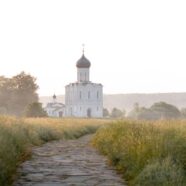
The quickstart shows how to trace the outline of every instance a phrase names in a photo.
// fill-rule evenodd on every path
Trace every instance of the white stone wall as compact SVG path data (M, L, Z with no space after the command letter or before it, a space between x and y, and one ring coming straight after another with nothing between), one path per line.
M47 113L49 117L62 117L65 116L65 110L66 112L65 106L61 106L61 105L56 103L56 104L50 107L48 106L44 108ZM62 116L61 115L62 112Z
M83 83L72 83L66 86L65 91L65 99L66 111L65 116L70 117L92 117L99 118L103 116L103 97L102 86L101 84L89 83L81 82ZM88 109L90 110L88 113Z
M77 71L77 78L78 82L88 82L89 80L89 68L78 68Z

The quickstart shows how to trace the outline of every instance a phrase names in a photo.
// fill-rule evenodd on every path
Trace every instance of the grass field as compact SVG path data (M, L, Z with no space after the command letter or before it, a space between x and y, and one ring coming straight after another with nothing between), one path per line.
M116 167L119 172L121 172L128 185L143 186L181 186L186 185L186 121L173 121L141 122L143 121L119 121L112 124L99 129L96 133L96 135L93 140L93 145L100 150L103 154L107 156L112 164Z
M0 116L0 186L10 186L13 179L15 175L17 166L23 161L29 157L31 153L31 149L33 146L40 145L44 143L52 140L65 139L72 139L77 138L83 135L95 132L101 125L106 123L107 121L103 120L79 119L53 119L47 118L35 119L29 118L31 119L17 119L13 117Z

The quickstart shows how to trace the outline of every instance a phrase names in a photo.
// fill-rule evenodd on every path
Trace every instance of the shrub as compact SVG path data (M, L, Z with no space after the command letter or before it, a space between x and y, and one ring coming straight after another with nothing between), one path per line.
M152 185L155 186L173 186L177 185L180 186L184 186L184 174L183 170L179 166L174 163L170 157L167 157L167 158L160 162L158 161L153 162L155 163L149 164L147 165L135 179L133 182L133 185L144 186L148 186Z
M153 171L160 168L157 167L163 163L164 165L160 171L162 175L168 164L176 170L182 171L183 169L185 178L186 178L186 121L178 121L174 120L170 121L166 120L162 121L152 122L138 121L125 121L115 122L112 124L101 128L97 131L95 136L93 140L93 145L110 159L111 163L122 173L125 179L129 184L134 185L131 183L142 183L140 180L146 179L147 184L149 179L150 184L152 178L157 178L158 180L158 175L154 175ZM143 176L146 174L147 170L151 171L147 177ZM170 167L168 174L173 176ZM179 176L176 182L179 182ZM170 160L166 158L171 157L171 160ZM150 176L151 172L153 174Z
M29 104L26 109L25 114L26 117L46 117L47 115L46 111L42 108L42 104L38 102L34 102L34 103Z

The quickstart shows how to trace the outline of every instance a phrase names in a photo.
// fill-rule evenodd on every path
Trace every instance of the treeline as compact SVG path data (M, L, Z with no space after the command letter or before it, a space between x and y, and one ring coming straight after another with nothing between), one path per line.
M103 111L103 117L108 118L121 118L125 117L126 112L123 108L123 110L121 110L117 108L113 108L110 113L109 110L106 108L104 108Z
M14 115L19 116L29 116L29 114L33 111L33 107L35 109L37 108L41 112L38 114L45 114L42 109L42 105L38 102L38 96L37 92L38 86L36 83L36 78L30 75L31 74L26 74L25 72L21 72L21 73L17 75L10 78L4 77L5 76L0 76L0 114Z
M109 112L107 109L103 109L104 117L119 118L128 118L140 120L149 120L168 119L185 119L186 117L186 108L182 108L180 111L176 106L166 103L167 102L156 102L158 103L154 103L151 107L148 108L144 107L140 107L138 103L135 103L133 108L126 116L126 113L124 109L122 112L122 110L115 108L114 107L110 113Z

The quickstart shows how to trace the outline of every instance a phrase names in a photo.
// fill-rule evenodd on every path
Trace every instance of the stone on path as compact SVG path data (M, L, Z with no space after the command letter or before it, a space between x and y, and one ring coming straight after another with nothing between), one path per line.
M107 161L105 157L101 156L96 150L89 145L90 140L92 136L88 135L75 140L62 140L48 143L40 147L33 148L33 154L31 159L23 163L18 170L19 177L17 181L12 185L17 186L123 186L124 183L120 176L116 174L116 171L111 167L107 165Z

